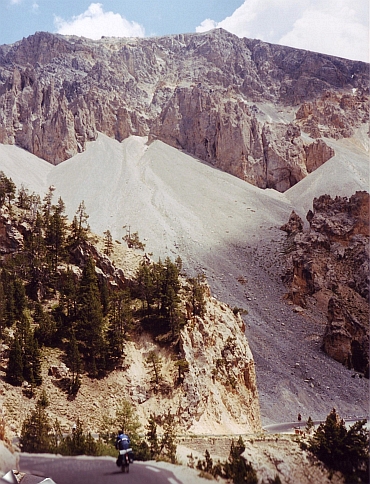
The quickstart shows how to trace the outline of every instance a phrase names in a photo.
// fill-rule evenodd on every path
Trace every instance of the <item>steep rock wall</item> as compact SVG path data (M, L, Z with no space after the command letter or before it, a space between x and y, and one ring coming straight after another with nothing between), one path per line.
M313 296L319 303L327 306L327 325L323 339L323 348L328 354L348 367L364 373L368 378L369 374L369 358L368 354L369 336L369 288L370 284L369 269L369 194L365 192L356 192L350 199L339 197L332 199L328 194L313 200L313 210L306 215L310 225L310 232L303 232L303 224L297 221L297 215L293 213L288 224L281 228L288 233L291 240L288 261L288 271L285 278L289 285L289 296L294 304L306 307L308 297Z
M354 127L366 122L366 108L368 101L368 71L367 64L236 37L220 29L202 34L177 35L159 38L137 39L104 38L98 41L81 38L39 33L9 46L0 46L0 143L16 144L55 165L84 150L87 141L95 140L99 131L121 141L130 135L152 136L184 150L258 186L285 190L328 159L333 153L328 149L315 150L311 142L303 142L299 133L293 146L288 149L284 140L281 145L281 122L260 123L253 112L253 103L271 103L282 112L290 106L298 110L296 122L312 136L350 136ZM323 109L318 98L325 95L326 104L330 101L331 110ZM268 132L276 145L271 151ZM356 115L359 99L361 103L361 113Z

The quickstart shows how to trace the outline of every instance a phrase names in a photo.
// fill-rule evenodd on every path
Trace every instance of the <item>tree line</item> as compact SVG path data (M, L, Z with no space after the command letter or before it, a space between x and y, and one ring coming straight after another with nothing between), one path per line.
M200 276L188 278L185 286L181 279L182 263L179 257L174 263L168 258L150 264L145 257L130 285L123 289L111 288L103 278L98 278L93 257L86 257L82 262L76 254L91 236L85 204L81 202L71 223L66 220L64 201L60 198L54 203L54 187L50 187L42 201L38 195L30 194L23 186L17 193L15 186L5 175L0 173L0 208L6 207L12 223L22 224L23 246L11 256L3 257L0 264L0 338L6 340L10 346L8 364L6 373L8 382L18 386L28 381L31 394L42 382L40 357L43 347L58 347L62 349L71 374L67 392L76 395L81 384L81 376L84 371L92 378L102 377L119 365L125 342L132 332L139 326L152 333L163 342L167 342L176 346L180 332L186 321L182 298L188 301L193 315L202 315L204 311L204 279ZM111 254L113 241L110 232L105 231L105 254ZM138 244L138 234L130 234L130 243ZM179 380L184 374L186 365L179 364ZM159 363L153 369L159 372Z

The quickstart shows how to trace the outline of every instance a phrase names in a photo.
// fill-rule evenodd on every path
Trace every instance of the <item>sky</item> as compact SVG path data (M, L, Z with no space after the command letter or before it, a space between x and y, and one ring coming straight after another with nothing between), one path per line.
M64 34L72 34L97 39L103 36L130 37L141 37L158 36L181 33L203 32L215 28L221 27L240 37L256 38L268 42L369 62L369 0L102 0L96 3L89 0L0 0L0 45L13 43L38 31L45 31Z

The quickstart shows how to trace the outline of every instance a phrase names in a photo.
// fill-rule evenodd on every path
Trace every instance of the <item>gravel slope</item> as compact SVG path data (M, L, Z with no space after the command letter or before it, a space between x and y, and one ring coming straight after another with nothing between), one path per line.
M136 231L154 258L180 255L189 274L204 271L216 297L228 303L245 309L246 334L255 359L263 424L294 420L299 411L304 418L323 419L334 405L342 416L360 416L368 413L368 381L359 378L321 352L320 343L326 318L318 312L299 314L284 299L285 289L281 282L283 249L285 234L278 229L287 220L293 207L304 216L314 197L326 193L351 196L357 189L368 189L368 155L361 145L343 141L330 141L338 153L335 157L284 194L259 189L196 160L158 141L147 146L145 138L131 137L119 143L100 134L97 142L89 144L86 151L57 166L52 166L14 146L0 146L0 167L19 187L22 182L32 190L44 193L49 185L56 186L56 196L61 195L72 218L80 202L84 199L92 230L100 234L108 228L119 241L130 225L131 232Z

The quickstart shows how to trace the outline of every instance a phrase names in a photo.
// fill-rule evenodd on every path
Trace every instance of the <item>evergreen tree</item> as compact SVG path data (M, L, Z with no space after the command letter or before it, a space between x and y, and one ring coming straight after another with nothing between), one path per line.
M177 445L176 444L176 434L175 417L169 411L164 417L163 430L163 434L160 445L161 450L160 451L162 455L172 463L175 464L177 459L176 458Z
M9 357L6 373L7 381L13 385L18 386L22 385L24 380L23 373L23 363L22 348L19 336L16 334L14 337L12 344L10 348Z
M184 359L180 359L175 362L175 366L177 367L178 371L178 382L182 382L185 376L185 372L186 374L189 370L189 362Z
M17 193L17 205L19 208L29 210L31 205L30 197L28 189L24 187L23 183Z
M69 241L71 246L75 247L85 240L87 240L87 236L90 229L88 222L89 215L86 212L86 208L83 200L79 205L79 206L73 219L71 227L71 233Z
M156 384L157 386L162 380L162 374L161 376L162 364L161 359L156 352L152 350L153 351L150 351L147 358L146 357L146 362L149 368L152 377L151 382Z
M224 474L227 479L232 479L234 484L257 484L258 482L257 474L251 464L246 461L242 456L242 454L245 450L245 446L242 438L240 436L236 444L234 440L232 440L228 461L224 465Z
M48 281L46 258L46 248L44 236L44 224L43 219L40 213L36 211L36 215L34 223L33 230L26 234L24 240L24 248L28 262L28 275L29 282L27 286L27 291L29 295L33 300L38 301L42 286L43 288Z
M97 278L95 271L95 266L92 259L88 259L83 271L77 298L77 308L76 337L82 343L83 353L87 361L90 375L96 377L100 373L105 371L106 361L106 346L103 329L104 323L101 301Z
M38 324L34 332L36 338L40 346L51 346L56 338L56 332L57 330L55 321L53 317L49 313L45 312L41 303L37 302L35 305L35 309L33 318L35 323Z
M43 217L44 227L48 227L51 214L52 206L52 202L53 194L55 190L55 186L49 186L48 191L45 196L43 200L43 207L42 205Z
M81 385L81 381L80 377L81 373L81 359L76 338L74 332L72 332L68 347L67 353L68 363L71 373L72 371L72 376L69 391L71 395L76 395Z
M148 421L148 423L146 429L147 430L146 434L146 438L149 444L150 456L150 458L155 460L159 457L160 453L160 445L157 433L157 428L156 419L154 415L155 414L150 414Z
M109 352L110 358L114 361L118 359L122 356L124 342L127 337L127 333L132 329L133 321L130 292L127 290L124 291L121 290L115 291L111 294L109 306L109 325L107 337L109 348Z
M344 421L340 418L335 409L332 409L325 422L319 425L309 443L309 450L313 453L330 468L342 472L346 478L346 482L369 482L369 436L365 426L366 420L357 422L347 430Z
M104 255L105 253L108 257L112 254L113 250L113 239L110 231L108 230L107 229L104 233Z
M30 384L31 388L31 394L33 394L33 390L35 386L39 386L42 384L41 363L41 357L38 345L37 339L34 338L34 335L29 326L27 330L24 337L23 352L23 360L24 364L23 371L23 376L26 381Z
M40 400L36 403L36 407L24 421L22 427L20 439L20 445L22 452L41 453L50 452L52 447L52 439L51 432L52 428L44 405Z
M57 272L58 265L65 255L66 224L66 216L64 215L65 207L64 203L60 197L56 206L53 205L50 213L49 214L48 223L46 229L46 233L45 240L49 255L50 263L50 268L54 278Z
M191 305L192 311L193 316L198 315L201 317L203 317L205 310L205 300L204 296L205 294L204 279L204 275L199 274L194 278L189 278L188 281L190 285L190 294L189 301Z
M0 171L0 209L3 205L7 201L10 206L10 203L15 197L16 186L15 185L11 178L9 178L5 175L3 171Z
M117 430L122 430L129 435L132 447L134 452L141 441L139 431L140 433L141 427L137 415L133 406L128 400L121 400L116 409L116 416L114 420L114 425Z

